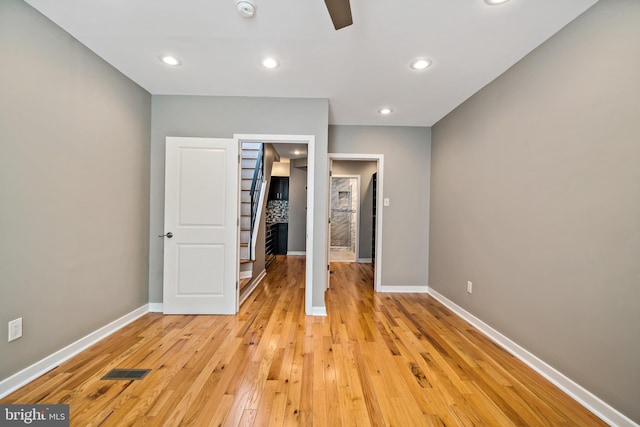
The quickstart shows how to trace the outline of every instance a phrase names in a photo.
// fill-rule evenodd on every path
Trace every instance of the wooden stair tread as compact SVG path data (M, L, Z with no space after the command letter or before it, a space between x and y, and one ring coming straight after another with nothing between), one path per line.
M256 261L254 260L244 259L240 259L240 264L244 264L253 263Z
M252 278L248 278L246 279L241 279L240 283L239 284L239 291L242 292L251 284L252 280Z

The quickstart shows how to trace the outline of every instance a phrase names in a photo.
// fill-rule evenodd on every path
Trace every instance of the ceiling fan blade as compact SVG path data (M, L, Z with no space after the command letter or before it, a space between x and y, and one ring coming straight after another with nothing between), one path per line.
M349 0L325 0L326 5L334 26L336 30L340 29L353 24L350 4Z

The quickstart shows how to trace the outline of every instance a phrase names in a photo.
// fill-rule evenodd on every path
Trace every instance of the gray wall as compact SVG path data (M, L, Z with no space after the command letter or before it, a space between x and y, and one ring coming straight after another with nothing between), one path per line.
M430 274L430 285L624 413L640 423L640 126L640 2L633 0L603 0L433 127ZM474 293L466 295L466 280L474 281Z
M372 258L372 237L373 193L372 176L377 170L377 162L367 161L347 161L333 160L333 175L359 175L360 177L359 238L359 246L358 255L360 259Z
M429 256L429 206L430 152L431 138L430 129L425 127L348 126L329 126L329 153L384 154L384 197L390 198L390 206L383 208L383 245L382 249L381 282L382 286L426 286L428 282L428 266L426 262Z
M2 56L0 71L0 139L3 150L0 161L0 300L0 381L148 302L148 272L150 95L91 52L68 34L20 0L1 0L0 5L0 52ZM7 344L7 321L23 317L23 338Z
M231 137L235 134L278 134L315 135L315 184L314 259L313 307L324 307L324 288L326 281L325 225L327 216L327 187L326 178L328 111L328 101L324 99L303 99L193 96L152 96L151 161L151 198L149 280L149 297L152 302L162 302L163 245L160 239L154 237L163 230L164 192L164 174L165 136L206 137Z
M299 168L294 166L296 162L292 162L289 171L289 213L288 236L288 252L304 252L306 249L306 215L307 193L306 189L307 181L307 168Z

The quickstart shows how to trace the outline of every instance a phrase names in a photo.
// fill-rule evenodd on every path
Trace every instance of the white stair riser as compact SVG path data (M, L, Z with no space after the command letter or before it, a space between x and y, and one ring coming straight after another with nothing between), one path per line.
M248 168L253 170L255 168L256 160L254 159L242 159L241 164L241 166L243 169Z
M241 229L249 229L251 228L250 221L250 217L246 216L242 216L244 217L241 217Z
M259 150L247 150L243 149L242 152L242 158L245 159L257 159L259 155Z
M247 247L240 247L240 259L249 259L249 248Z
M260 149L262 143L257 142L257 143L242 142L242 148L245 149Z

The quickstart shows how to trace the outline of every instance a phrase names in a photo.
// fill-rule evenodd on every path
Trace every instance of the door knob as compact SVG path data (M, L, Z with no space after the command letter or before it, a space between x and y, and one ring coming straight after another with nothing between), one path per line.
M169 232L163 235L159 235L158 237L164 237L171 238L173 237L173 233L171 232Z

